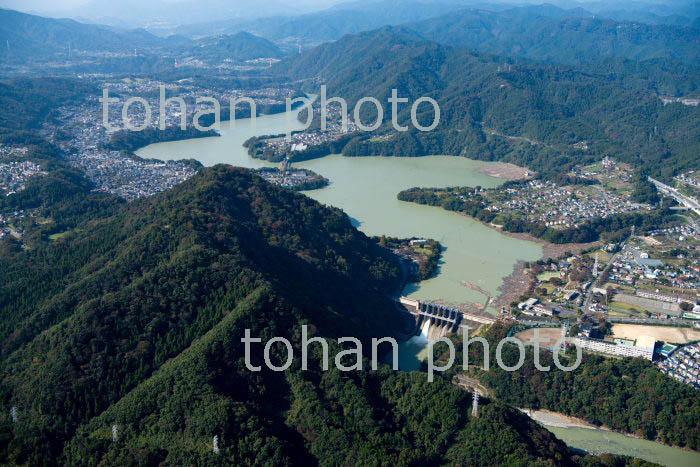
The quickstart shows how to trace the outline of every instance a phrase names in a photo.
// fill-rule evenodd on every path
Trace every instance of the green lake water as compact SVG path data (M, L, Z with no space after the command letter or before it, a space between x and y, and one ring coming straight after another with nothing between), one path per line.
M397 201L396 196L399 191L411 187L481 186L493 188L504 181L483 174L476 169L488 163L456 157L444 156L390 158L374 157L349 158L335 155L294 165L313 170L331 180L330 187L305 193L322 203L342 208L362 231L369 235L382 235L401 237L425 237L439 240L445 249L438 276L406 289L405 294L421 300L439 299L454 304L471 302L485 303L485 296L463 285L462 281L472 283L494 295L505 277L509 275L518 260L532 261L540 257L542 249L539 245L505 236L459 214L436 208ZM222 123L221 136L155 144L137 151L140 157L167 160L172 159L195 158L207 166L221 163L253 168L273 165L248 156L242 142L253 136L284 133L290 122L293 129L301 128L299 122L285 114L257 117L255 127L249 119L238 120L233 129L228 122ZM579 428L548 428L571 446L591 452L609 452L635 456L670 466L700 466L700 454L685 451L604 431ZM402 344L399 359L402 370L416 369L420 358L424 358L427 341L419 335Z

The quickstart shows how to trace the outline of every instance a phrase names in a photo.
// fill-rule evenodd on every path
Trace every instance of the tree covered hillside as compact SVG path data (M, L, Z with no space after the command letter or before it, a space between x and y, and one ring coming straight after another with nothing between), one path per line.
M306 304L318 324L337 333L355 323L358 336L366 336L370 325L387 333L391 319L371 323L374 313L385 315L393 309L379 298L399 281L398 270L392 259L354 228L342 211L323 209L305 197L278 190L249 173L220 167L164 195L125 206L118 215L88 225L61 240L33 250L22 251L2 257L2 290L0 294L4 387L13 404L25 407L27 421L54 433L59 441L83 420L97 414L210 329L241 300L266 283L296 298L295 305ZM324 277L327 282L315 298L306 289L315 288ZM364 284L359 291L347 292L355 280Z
M655 176L666 179L675 173L697 167L700 147L700 108L676 104L664 105L658 95L656 79L666 80L663 71L643 79L644 68L620 63L612 71L583 72L575 69L517 62L512 59L479 54L426 41L413 32L395 28L384 28L376 31L345 37L334 43L324 45L296 58L291 58L279 65L278 71L292 79L307 79L310 92L318 92L319 84L328 84L328 96L343 96L352 106L363 96L374 96L384 105L384 126L372 134L363 134L350 141L343 150L344 155L385 155L416 156L430 154L450 154L485 160L501 160L528 167L548 176L566 172L575 164L582 164L607 155L639 167L647 167ZM397 134L391 127L391 106L388 101L392 89L397 89L399 97L409 97L409 104L399 104L399 124L410 126L410 109L413 102L421 96L433 97L440 105L441 119L437 128L429 132L409 131ZM424 126L430 125L434 116L432 106L425 104L418 108L418 121ZM373 123L377 113L372 105L364 105L361 114L365 124ZM689 72L683 79L693 83L699 75ZM391 138L372 138L378 133L387 133ZM574 144L586 141L587 149Z
M412 29L428 39L449 45L466 47L484 52L502 55L519 56L540 61L572 65L593 62L612 57L642 60L661 58L670 58L681 63L696 63L700 57L700 30L694 28L665 25L653 25L627 21L619 21L598 17L583 10L563 10L549 6L530 6L498 12L472 9L455 12L408 25Z
M320 370L320 346L313 346L308 371L300 370L300 325L308 323L312 336L359 338L369 350L368 338L391 335L399 321L387 296L396 288L401 276L393 256L354 228L346 214L269 184L246 170L218 165L157 196L118 206L112 215L85 220L76 230L53 242L38 242L28 249L0 249L0 405L0 462L15 465L238 465L258 463L308 465L369 464L455 464L642 465L637 461L614 457L577 457L553 436L520 413L497 402L484 401L479 419L468 417L470 396L444 380L428 384L424 374L394 373L384 365L372 373L366 360L362 371L346 372ZM245 368L242 339L245 329L266 340L279 335L293 341L295 361L285 372L270 372L262 362L263 344L253 344L251 362L264 368L258 373ZM281 366L287 354L283 346L272 346L272 362ZM331 360L341 347L331 340ZM213 453L213 436L218 436L219 455ZM349 366L355 359L348 355L343 362ZM17 422L9 415L16 406Z

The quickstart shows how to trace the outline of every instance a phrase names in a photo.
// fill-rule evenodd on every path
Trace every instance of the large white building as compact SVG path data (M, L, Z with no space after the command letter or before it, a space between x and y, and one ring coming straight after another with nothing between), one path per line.
M649 336L640 336L633 345L602 340L598 339L578 337L574 338L574 343L583 349L612 355L628 357L641 357L651 361L653 358L655 343L655 339Z

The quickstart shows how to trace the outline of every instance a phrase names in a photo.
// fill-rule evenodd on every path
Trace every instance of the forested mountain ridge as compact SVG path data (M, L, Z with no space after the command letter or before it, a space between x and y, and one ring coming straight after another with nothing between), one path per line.
M344 213L269 184L246 170L217 165L166 192L119 207L113 215L87 221L77 230L56 241L25 250L0 250L1 383L0 458L3 463L22 465L236 465L262 463L305 465L367 464L372 462L449 464L530 463L554 465L644 465L618 457L577 457L561 442L518 411L493 401L483 401L478 419L468 417L469 395L442 379L429 384L424 374L392 373L386 366L371 372L365 359L363 371L340 372L333 367L333 356L341 349L332 338L354 336L366 344L369 337L389 336L398 322L387 296L400 280L394 257L354 228ZM265 340L279 335L293 341L295 358L289 370L272 373L262 362L262 344L254 344L250 362L264 369L253 373L244 366L242 338L245 329ZM312 335L330 337L331 371L320 371L320 346L312 347L309 370L300 370L300 324L309 324ZM272 346L271 360L279 366L287 356L283 347ZM213 436L218 436L220 454L213 454ZM16 407L17 422L9 417L11 407Z
M463 46L480 51L569 64L589 63L606 58L626 58L638 60L657 58L670 58L686 63L697 62L700 30L692 28L692 19L684 17L670 18L613 12L612 16L587 11L583 4L576 8L559 8L548 4L518 6L468 2L444 1L427 2L396 0L342 3L326 10L293 17L274 16L249 20L235 19L198 24L188 24L175 28L175 32L191 37L247 31L287 46L302 44L307 47L339 39L346 34L355 34L386 26L405 26L432 40L446 44Z
M108 63L112 60L121 60L123 71L128 63L149 64L155 68L143 70L165 70L172 62L162 63L158 61L165 57L195 57L200 60L229 60L243 61L263 57L280 57L282 53L277 46L266 39L244 32L231 35L222 35L195 40L175 35L165 38L153 35L143 29L121 30L99 25L81 23L73 20L46 18L0 8L0 62L11 63L23 63L49 61L58 58L69 60L79 60L81 56L101 57Z
M5 61L26 59L30 56L49 56L58 52L68 55L70 49L75 52L80 51L133 52L134 47L161 46L171 43L171 41L157 37L144 30L115 31L97 25L85 24L69 19L56 19L37 16L6 9L0 9L0 42L4 45L0 49L0 60Z
M504 160L545 173L554 174L568 171L573 165L607 155L639 167L645 166L659 178L668 178L678 171L694 168L698 162L696 155L700 147L700 108L679 105L664 105L658 95L665 79L663 72L657 73L658 81L642 77L646 69L620 63L607 72L599 68L595 72L523 62L440 45L423 39L416 33L402 28L384 28L374 31L345 37L335 43L322 45L298 57L292 57L279 64L277 70L291 79L306 79L310 90L326 83L329 96L343 96L352 105L362 96L375 96L384 106L384 128L378 130L391 133L391 107L388 102L393 87L399 96L409 98L409 104L399 105L399 120L402 125L410 124L410 104L423 95L436 99L441 109L440 126L429 132L410 131L397 134L387 141L377 142L364 135L350 142L343 151L345 155L400 155L451 154L486 160ZM423 105L418 112L418 121L426 127L434 120L431 106ZM363 106L363 121L371 123L376 115L371 106ZM699 75L691 70L684 80L694 84ZM587 141L588 150L577 149L574 144Z
M416 23L405 25L428 39L449 45L465 47L483 52L527 58L539 61L572 65L590 63L613 57L640 60L667 58L687 64L697 63L700 58L700 30L690 27L680 27L668 25L654 25L625 21L621 22L595 16L584 11L570 10L532 6L497 12L472 9L453 12L448 15L429 19Z
M391 316L392 308L382 301L382 290L394 289L399 279L395 262L369 239L355 230L342 212L323 208L305 197L274 188L249 172L219 167L158 197L126 205L119 214L90 225L44 248L11 254L2 258L2 308L3 386L20 399L15 402L40 419L44 413L60 431L96 414L209 329L249 293L266 283L286 297L302 297L315 323L329 331L353 328L358 337L366 336L370 325L389 330L393 321L380 316ZM364 286L349 297L346 287L360 280ZM306 288L314 289L323 276L327 281L318 293L311 296ZM39 357L41 368L26 364ZM354 309L342 322L337 317ZM368 308L355 309L363 301Z
M199 39L194 44L184 48L182 53L188 53L201 59L214 59L219 60L232 59L244 61L262 57L267 58L279 58L283 55L279 48L273 43L268 40L246 32L241 32L231 35L222 35Z

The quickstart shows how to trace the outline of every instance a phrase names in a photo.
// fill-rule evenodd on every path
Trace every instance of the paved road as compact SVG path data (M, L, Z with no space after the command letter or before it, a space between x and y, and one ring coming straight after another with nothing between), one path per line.
M488 390L477 380L473 378L467 376L463 374L458 373L453 380L453 384L454 384L470 391L477 391L481 397L488 397Z
M692 210L697 214L700 215L700 203L684 195L679 192L674 188L664 184L650 177L647 178L653 183L661 193L665 194L672 197L681 204L687 207Z
M613 264L617 259L620 254L624 251L624 248L629 238L621 243L621 248L619 252L615 253L611 258L604 269L593 282L588 289L586 293L586 297L583 306L583 314L593 314L589 309L590 303L592 299L593 293L593 289L597 287L599 284L600 279L605 273L609 271Z

